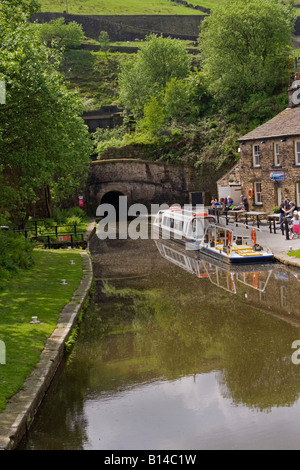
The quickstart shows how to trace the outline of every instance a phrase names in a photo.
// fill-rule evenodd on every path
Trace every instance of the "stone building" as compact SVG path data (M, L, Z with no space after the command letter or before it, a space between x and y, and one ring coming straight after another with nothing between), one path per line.
M296 73L295 80L289 90L289 106L275 117L238 139L240 149L240 159L237 165L224 177L218 181L219 195L225 186L230 184L230 180L234 180L236 184L240 183L242 194L248 196L250 210L271 212L274 207L280 205L286 194L300 209L300 98L300 82ZM238 175L240 181L235 181Z

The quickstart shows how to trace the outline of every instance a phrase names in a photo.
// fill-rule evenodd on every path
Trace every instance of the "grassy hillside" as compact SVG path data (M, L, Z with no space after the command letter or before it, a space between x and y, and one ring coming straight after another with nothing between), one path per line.
M66 2L68 5L68 12L72 14L91 15L138 15L142 14L149 15L195 15L204 14L200 11L191 9L167 0L81 0L40 0L42 11L53 12L63 12L66 8ZM225 0L191 0L190 3L196 6L202 6L208 8L212 8L217 4Z
M110 104L117 100L118 96L117 83L120 64L123 61L130 60L130 54L114 53L108 53L107 56L102 52L97 52L82 50L70 50L65 53L65 58L62 71L65 77L70 83L70 88L77 88L84 100L84 107L85 111L93 110L104 105Z
M69 88L78 90L84 101L84 110L88 111L96 109L104 105L110 104L118 101L118 76L120 68L120 64L125 61L132 60L135 54L116 52L110 52L106 55L104 52L98 51L81 50L69 50L65 52L63 67L61 71L66 79L69 83ZM192 63L195 67L199 65L198 55L192 54ZM119 43L127 46L127 43ZM136 42L131 44L136 46Z

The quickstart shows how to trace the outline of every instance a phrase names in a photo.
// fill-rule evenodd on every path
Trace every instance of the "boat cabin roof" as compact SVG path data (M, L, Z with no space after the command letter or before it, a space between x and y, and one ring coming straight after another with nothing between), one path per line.
M194 219L194 218L215 220L214 216L207 213L208 212L202 211L197 211L189 210L178 208L173 208L175 209L169 208L171 209L161 210L160 209L159 213L171 217L169 216L180 219L185 218Z

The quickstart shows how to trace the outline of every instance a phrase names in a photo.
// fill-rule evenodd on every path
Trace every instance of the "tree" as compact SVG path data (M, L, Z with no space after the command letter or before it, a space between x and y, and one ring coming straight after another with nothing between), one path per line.
M189 83L185 80L179 80L173 77L168 83L165 88L164 98L163 101L165 109L166 116L172 121L181 122L185 120L186 116L190 114L191 110L190 102L189 89Z
M99 36L98 40L100 44L100 48L105 54L107 57L107 52L109 51L110 47L110 39L108 33L105 31L101 31Z
M65 24L65 18L59 18L55 20L52 20L48 23L37 25L38 29L38 33L41 40L44 43L49 47L67 48L66 49L79 47L84 37L82 26L74 21L67 24Z
M188 75L190 68L190 59L184 44L181 40L168 38L152 34L145 39L140 45L140 49L137 54L136 60L128 62L122 65L119 80L121 102L138 116L142 116L145 103L149 101L150 97L158 97L172 78L183 79Z
M148 133L153 136L157 136L160 132L164 126L166 118L165 113L163 108L160 104L158 99L155 97L151 97L149 101L145 104L144 109L144 116L139 123L138 128L145 130L146 135Z
M251 94L263 91L269 94L273 93L287 75L287 57L283 54L291 44L295 15L292 7L283 3L279 0L228 0L213 10L211 15L202 22L199 40L203 63L203 71L209 81L209 91L226 107L233 109L248 99Z
M25 17L28 18L32 15L38 12L40 8L40 4L38 0L1 0L0 6L0 10L1 20L5 22L11 22L15 19L19 20Z
M33 203L42 195L51 193L58 200L74 193L75 188L79 186L87 170L92 144L87 129L81 117L82 111L81 101L77 93L69 93L58 70L61 55L41 44L35 32L24 16L17 14L13 7L10 18L0 12L1 37L0 48L0 79L4 80L6 85L6 105L0 105L0 179L1 189L0 214L8 211L14 221L19 222L27 216Z

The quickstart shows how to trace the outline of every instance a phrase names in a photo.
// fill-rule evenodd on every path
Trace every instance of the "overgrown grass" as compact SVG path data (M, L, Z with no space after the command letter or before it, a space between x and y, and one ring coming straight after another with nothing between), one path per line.
M50 250L35 250L33 253L34 265L29 271L21 271L12 278L10 282L0 294L0 340L4 342L6 349L6 364L0 364L0 413L5 407L8 399L21 388L26 378L37 364L42 350L47 339L52 333L56 326L59 314L65 305L71 300L73 293L79 285L82 275L82 259L79 252L74 251ZM37 316L42 323L38 324L29 324L33 316ZM61 279L66 279L68 285L61 285ZM71 259L75 260L75 265L70 264Z
M118 76L121 62L130 60L132 54L120 53L108 53L107 55L103 52L96 52L84 50L70 50L65 53L65 59L62 71L71 89L77 89L84 101L84 107L85 111L92 110L97 108L114 102L118 100Z
M170 1L171 0L126 0L126 2L123 0L68 0L68 11L70 14L93 15L165 15L195 15L204 14L200 11L191 9ZM66 10L66 0L40 0L42 11L53 12L62 12ZM198 5L209 8L224 0L203 0L194 0L190 2L195 6Z

